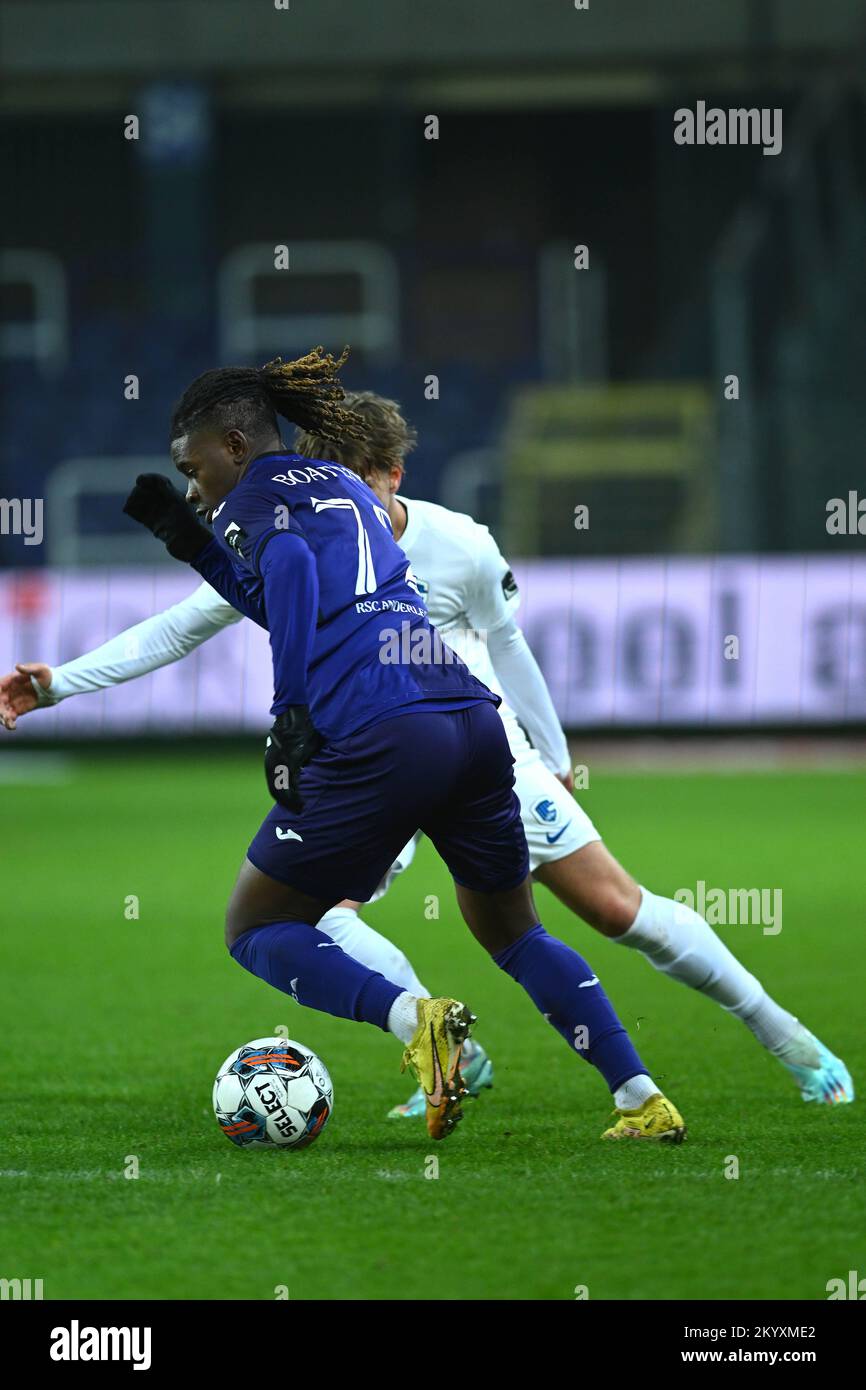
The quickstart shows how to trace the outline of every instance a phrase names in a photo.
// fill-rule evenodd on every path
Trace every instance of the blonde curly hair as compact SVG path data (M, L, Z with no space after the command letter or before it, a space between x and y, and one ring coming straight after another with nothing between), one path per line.
M368 391L358 392L347 391L343 399L344 408L355 418L363 422L363 440L343 439L337 442L320 433L301 429L296 432L293 447L301 456L343 464L365 479L372 472L387 472L395 464L404 467L405 458L417 444L417 431L404 418L397 402Z

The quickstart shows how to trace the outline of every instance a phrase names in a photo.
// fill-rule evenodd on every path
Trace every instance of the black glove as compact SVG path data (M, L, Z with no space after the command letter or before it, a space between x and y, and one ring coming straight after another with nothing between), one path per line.
M148 529L165 544L170 554L176 559L188 562L194 559L212 537L212 532L200 522L181 492L175 488L167 477L156 474L144 474L137 477L135 486L124 504L123 511Z
M311 723L307 705L291 706L276 718L267 741L265 753L265 773L269 791L274 801L292 812L301 812L303 805L298 788L298 772L312 758L322 745L322 739Z

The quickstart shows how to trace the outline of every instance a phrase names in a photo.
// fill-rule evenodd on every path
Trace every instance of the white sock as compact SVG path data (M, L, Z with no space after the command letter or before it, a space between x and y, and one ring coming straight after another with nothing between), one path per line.
M318 923L318 928L340 945L344 952L415 996L429 998L429 993L418 978L408 958L389 940L376 931L360 918L356 910L344 907L335 907L325 913Z
M388 1030L396 1036L403 1044L408 1044L412 1039L418 1027L417 1014L417 998L405 991L396 998L389 1011L387 1022Z
M659 1088L647 1074L640 1074L635 1076L618 1088L613 1094L614 1104L618 1110L638 1110L652 1095L660 1094Z
M798 1020L769 997L758 980L745 969L702 917L686 904L656 895L641 887L641 905L632 926L622 935L614 939L619 943L637 950L658 970L710 997L724 1009L740 1018L765 1048L777 1055L785 1051L800 1028Z
M787 1042L770 1049L781 1061L789 1064L817 1068L822 1065L815 1038L802 1024L798 1024L797 1030L793 1037Z

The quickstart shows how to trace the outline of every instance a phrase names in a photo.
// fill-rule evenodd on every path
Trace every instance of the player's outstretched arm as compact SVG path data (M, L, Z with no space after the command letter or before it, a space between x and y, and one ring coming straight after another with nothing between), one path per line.
M261 589L261 582L251 577L245 579L238 575L214 537L191 561L192 566L213 589L242 616L247 616L259 626L267 630L268 626Z
M511 618L507 623L487 635L487 645L492 664L506 700L524 727L546 766L568 785L571 777L570 758L567 743L543 674L521 630Z
M296 534L285 532L272 535L259 556L258 564L264 587L265 606L268 614L274 673L274 700L271 713L278 715L289 708L307 703L307 671L318 617L319 589L315 559L306 541Z
M476 631L485 633L488 653L503 694L547 766L569 787L572 778L568 746L543 674L514 616L519 603L518 588L507 562L486 527L478 526L474 551L474 572L467 596L467 615Z
M240 620L241 615L203 582L192 595L162 612L127 629L100 646L53 669L42 663L20 663L13 674L0 678L0 717L7 729L14 729L17 718L33 709L56 704L72 695L92 692L126 682L181 659L225 627Z
M315 559L306 541L296 534L280 533L270 536L258 554L258 565L264 588L264 600L268 615L274 672L274 701L271 709L275 717L266 748L265 771L269 791L276 802L297 813L303 805L296 782L299 771L321 746L321 739L308 716L307 671L315 633L319 602L319 588Z

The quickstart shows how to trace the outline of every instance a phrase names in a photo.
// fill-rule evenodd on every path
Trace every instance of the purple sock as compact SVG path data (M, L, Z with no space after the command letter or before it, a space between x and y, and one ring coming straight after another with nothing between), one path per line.
M305 1006L340 1017L369 1023L386 1030L390 1008L403 989L346 954L331 938L307 923L291 921L254 928L241 935L230 947L232 957L247 970L286 993Z
M646 1073L646 1069L596 977L582 957L560 940L551 936L539 924L530 929L511 946L492 957L498 966L524 987L538 1008L571 1046L602 1073L611 1092L636 1075Z

